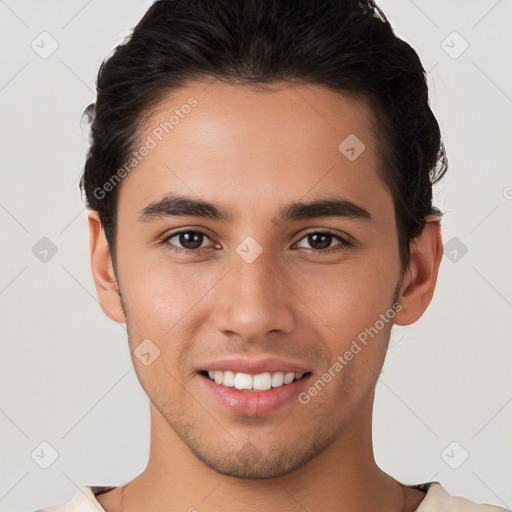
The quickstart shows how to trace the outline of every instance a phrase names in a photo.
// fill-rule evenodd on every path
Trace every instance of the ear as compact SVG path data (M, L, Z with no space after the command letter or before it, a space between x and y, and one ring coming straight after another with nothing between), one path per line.
M430 303L435 289L439 267L443 253L440 218L436 215L429 215L426 219L426 224L421 234L410 243L410 264L404 275L397 302L402 306L397 312L393 321L398 325L408 325L413 323L421 317Z
M121 323L125 323L126 319L118 292L118 283L113 268L111 256L99 215L96 211L90 211L88 218L91 265L93 277L100 305L104 313L110 318L116 322Z

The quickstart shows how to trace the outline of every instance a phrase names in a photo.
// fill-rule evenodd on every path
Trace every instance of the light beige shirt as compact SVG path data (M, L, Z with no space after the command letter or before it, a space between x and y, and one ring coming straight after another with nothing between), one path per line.
M427 483L409 486L416 489L426 491L426 496L414 512L512 512L507 509L487 504L477 504L465 498L452 496L445 490L439 482L427 482ZM64 504L55 505L35 512L106 512L96 499L95 496L105 493L113 489L115 487L97 486L84 486L78 491L70 501Z

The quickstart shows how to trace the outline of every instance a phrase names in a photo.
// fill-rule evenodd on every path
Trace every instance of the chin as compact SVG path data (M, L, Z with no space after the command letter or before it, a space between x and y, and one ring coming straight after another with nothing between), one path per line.
M266 446L259 446L249 441L237 449L232 446L236 444L233 439L226 439L221 442L206 445L202 438L183 436L177 433L196 458L209 468L222 475L243 479L266 479L284 476L304 466L330 445L334 439L324 431L320 429L315 432L310 432L310 436L304 435L299 436L296 443L290 443L290 439L287 440L287 446L269 446L268 440L264 442ZM304 441L309 438L309 442Z
M216 472L223 475L243 479L266 479L279 477L290 473L307 463L312 457L304 457L302 453L292 453L284 451L270 455L263 455L261 451L249 442L237 453L232 452L220 457L218 453L209 453L209 454L193 452L196 457L204 464L211 469Z

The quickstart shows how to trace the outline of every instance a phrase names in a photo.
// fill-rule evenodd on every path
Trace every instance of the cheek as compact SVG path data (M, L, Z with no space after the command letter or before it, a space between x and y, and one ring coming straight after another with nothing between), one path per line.
M128 309L127 322L132 361L139 381L152 401L166 408L166 401L171 400L176 411L184 410L188 402L180 391L181 386L189 377L189 367L184 363L185 355L189 353L197 336L197 313L200 300L211 286L208 281L198 276L192 265L173 265L167 262L147 261L143 263L142 258L124 258L122 269L122 292ZM138 356L142 351L142 340L150 340L149 353L153 351L159 355L147 366Z
M332 268L326 275L325 270L309 273L307 281L303 281L299 294L302 300L314 314L308 313L306 322L318 324L317 316L322 322L318 327L325 350L330 360L322 371L329 372L323 376L329 380L331 373L333 383L321 400L327 399L327 396L338 396L342 401L353 400L354 404L370 390L379 374L386 354L388 341L395 312L392 307L393 298L399 277L399 265L387 265L383 257L368 258L368 263L363 265L361 261L344 267Z
M392 306L393 297L399 278L399 268L395 265L389 268L382 260L378 260L365 265L354 264L340 265L336 268L320 267L308 270L306 279L299 280L292 286L306 308L310 310L308 317L313 313L323 323L326 336L336 339L342 345L354 338L362 331L371 326Z
M212 267L189 264L178 264L166 260L163 247L161 253L158 249L154 254L144 255L144 250L136 254L125 253L118 263L121 285L121 289L128 313L128 319L134 339L147 337L159 341L163 349L169 345L165 340L173 337L173 331L179 331L181 338L182 332L194 317L195 309L198 303L206 299L208 291L213 289L218 280L217 273Z

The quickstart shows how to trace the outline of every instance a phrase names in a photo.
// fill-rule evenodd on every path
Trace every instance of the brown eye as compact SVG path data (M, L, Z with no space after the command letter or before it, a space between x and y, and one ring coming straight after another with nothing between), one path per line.
M204 236L202 233L190 231L188 232L183 232L178 235L178 239L181 244L187 249L196 249L201 247Z
M329 248L333 239L333 235L320 233L314 233L316 234L311 234L306 237L309 244L315 249L324 249Z
M323 251L328 252L328 248L329 249L336 247L332 250L336 250L341 249L350 245L348 241L338 235L328 232L313 232L308 234L299 241L298 246L315 251ZM305 247L300 245L303 240L306 240L310 247ZM337 241L338 242L333 244L333 241Z
M204 241L208 238L206 234L200 231L189 230L187 231L183 231L171 234L171 235L165 238L164 242L172 246L176 246L176 248L172 247L175 250L179 252L180 250L187 251L197 251L206 246L203 246Z

